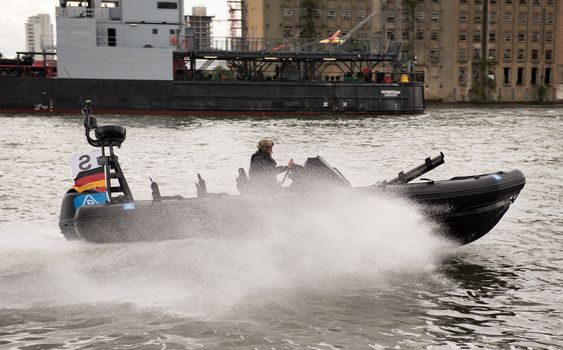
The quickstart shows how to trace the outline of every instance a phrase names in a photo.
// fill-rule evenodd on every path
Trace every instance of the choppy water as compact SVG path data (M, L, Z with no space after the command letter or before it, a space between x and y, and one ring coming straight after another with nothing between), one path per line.
M292 224L292 217L258 228L254 238L206 239L129 244L98 245L64 241L56 225L61 196L71 184L69 161L72 152L87 149L80 116L0 115L0 349L423 349L558 349L563 347L563 234L562 205L563 109L529 107L498 109L456 109L434 108L419 116L287 118L249 117L218 118L176 117L100 117L100 124L121 124L127 128L128 138L118 154L136 198L150 198L149 175L158 180L162 193L194 196L196 174L201 171L211 191L235 193L236 168L246 166L257 140L266 135L276 139L274 157L281 162L291 158L300 164L306 157L321 154L348 177L354 185L365 185L389 178L440 151L446 153L446 164L426 176L434 179L518 168L526 174L528 183L514 205L493 232L469 246L455 248L438 239L411 204L384 198L335 205L332 212L291 211L309 222L306 228Z

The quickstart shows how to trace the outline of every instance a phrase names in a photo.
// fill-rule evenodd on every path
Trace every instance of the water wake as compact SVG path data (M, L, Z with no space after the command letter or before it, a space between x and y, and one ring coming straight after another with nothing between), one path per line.
M286 290L351 288L382 283L386 277L427 270L448 243L431 234L431 228L411 204L402 201L354 195L302 199L297 203L287 203L257 212L250 226L248 222L240 223L248 232L223 238L202 238L160 242L98 245L81 242L65 242L55 229L45 229L43 224L29 224L25 225L3 224L0 228L0 303L3 307L47 306L82 303L126 302L142 305L163 307L196 315L207 315L225 310L254 295Z

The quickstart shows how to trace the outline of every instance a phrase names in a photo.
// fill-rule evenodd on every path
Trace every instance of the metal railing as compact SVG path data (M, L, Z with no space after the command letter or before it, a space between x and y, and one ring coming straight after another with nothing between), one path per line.
M328 53L332 54L347 53L353 53L378 55L389 54L391 50L395 56L399 53L398 47L392 43L386 45L385 41L378 39L351 39L342 44L334 43L320 43L319 39L286 38L282 39L252 38L215 38L212 40L204 40L188 37L180 41L180 48L184 48L192 51L212 51L214 50L226 52L256 52L269 53L273 55L285 53L302 54Z

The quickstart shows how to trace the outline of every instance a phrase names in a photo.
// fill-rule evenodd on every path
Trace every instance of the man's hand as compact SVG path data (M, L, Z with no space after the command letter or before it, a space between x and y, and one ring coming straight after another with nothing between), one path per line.
M293 160L291 159L290 159L287 166L288 166L288 170L289 168L290 170L294 168L295 166L295 164Z

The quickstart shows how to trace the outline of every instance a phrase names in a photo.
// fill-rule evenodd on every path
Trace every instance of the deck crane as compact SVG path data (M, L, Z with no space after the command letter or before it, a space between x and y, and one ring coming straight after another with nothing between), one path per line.
M371 13L358 24L342 37L340 37L341 29L337 31L328 38L320 41L320 43L329 44L337 44L341 45L348 41L352 35L371 20L376 15L378 11L376 10Z

